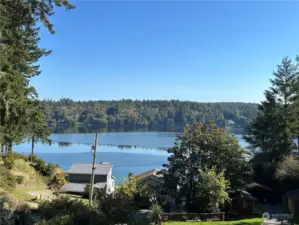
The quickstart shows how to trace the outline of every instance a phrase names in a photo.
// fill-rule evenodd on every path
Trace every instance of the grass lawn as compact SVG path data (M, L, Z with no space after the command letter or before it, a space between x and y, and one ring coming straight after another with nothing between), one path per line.
M208 222L164 222L163 225L185 225L189 224L194 225L262 225L260 224L264 221L263 220L262 218L251 218L253 219L248 219L232 221L226 221Z

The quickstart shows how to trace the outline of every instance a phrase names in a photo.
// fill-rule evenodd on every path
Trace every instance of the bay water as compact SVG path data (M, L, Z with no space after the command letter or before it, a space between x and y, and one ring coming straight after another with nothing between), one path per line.
M116 177L116 183L121 183L130 171L136 174L141 173L156 168L161 169L163 164L167 163L167 159L169 155L166 150L174 145L174 143L177 133L173 132L109 132L105 133L99 133L96 158L96 162L111 162L113 165L112 175ZM73 163L92 163L92 156L91 147L94 142L95 135L92 133L56 133L49 136L53 143L50 145L39 143L35 143L35 153L41 158L50 163L57 164L64 170L68 170ZM31 151L31 143L26 142L19 145L14 146L14 152L29 154ZM241 135L233 135L238 139L241 146L246 147L246 142L243 140Z

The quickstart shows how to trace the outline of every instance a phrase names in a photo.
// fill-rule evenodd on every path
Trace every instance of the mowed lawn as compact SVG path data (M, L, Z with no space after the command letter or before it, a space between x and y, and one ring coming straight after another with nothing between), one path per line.
M163 225L199 225L262 225L260 224L264 221L263 220L262 218L253 218L251 219L238 220L232 221L227 221L209 222L163 222Z

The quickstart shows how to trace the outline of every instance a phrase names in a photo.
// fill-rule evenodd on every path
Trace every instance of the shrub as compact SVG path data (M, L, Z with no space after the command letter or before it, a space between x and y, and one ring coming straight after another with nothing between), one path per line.
M16 155L16 158L21 159L23 159L26 163L29 159L28 156L24 154L13 153Z
M134 219L135 209L134 203L132 198L128 196L121 192L116 192L112 195L109 195L101 198L100 200L99 198L99 211L103 213L106 218L113 224L119 224L130 223L135 220Z
M70 223L56 223L60 225L71 224L99 224L103 225L108 224L104 219L102 215L98 213L93 209L84 204L81 200L76 199L72 199L65 197L63 197L58 199L58 198L51 201L46 201L41 204L38 210L42 218L43 219L49 221L49 220L58 221L58 217L65 221ZM55 224L53 223L43 223L49 225Z
M17 184L18 183L19 184L23 184L24 181L24 177L22 176L15 176Z
M15 160L17 159L16 154L10 152L8 153L2 157L3 161L3 165L8 169L11 170L13 167Z
M163 212L160 206L161 205L155 204L151 207L151 218L154 222L155 220L155 223L159 223L161 220L161 213Z
M38 159L35 161L35 165L34 166L37 171L42 175L46 174L45 173L45 169L46 171L45 167L46 167L45 161L41 159Z
M49 185L54 194L58 194L62 187L67 183L66 181L64 172L60 171L59 171L55 173Z
M12 175L8 169L2 166L0 166L0 187L3 187L1 188L6 189L15 188L16 184L16 180L14 176Z
M36 162L38 159L36 155L32 154L31 153L28 157L29 161L34 162Z
M30 209L30 208L21 201L13 197L7 193L1 193L0 204L0 224L3 225L10 225L15 224L30 225L35 224L36 221L35 221Z
M52 176L50 177L54 176L54 174L56 166L54 164L50 163L46 165L44 169L44 176Z

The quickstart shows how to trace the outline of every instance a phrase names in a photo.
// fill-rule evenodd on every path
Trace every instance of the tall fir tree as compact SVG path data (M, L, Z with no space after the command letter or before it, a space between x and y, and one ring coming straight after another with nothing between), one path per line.
M48 29L52 33L54 33L53 25L49 22L49 17L54 14L54 5L59 7L63 6L69 9L74 7L66 0L44 0L46 1L32 0L28 1L24 0L0 0L0 88L0 125L1 135L0 140L2 145L6 145L8 150L11 151L13 143L18 143L27 135L24 121L29 101L37 98L37 94L34 88L30 84L30 78L40 74L38 60L42 57L48 55L50 51L40 48L38 44L40 40L39 33L39 25L41 21Z
M289 59L284 57L281 64L277 66L277 70L273 72L274 78L270 80L272 85L270 89L265 92L265 98L258 107L258 113L254 120L250 123L244 136L244 139L249 143L251 148L255 154L253 160L255 171L255 179L262 182L273 182L276 165L286 156L292 153L296 146L293 140L296 136L296 125L295 106L298 99L297 85L298 79L298 66Z

